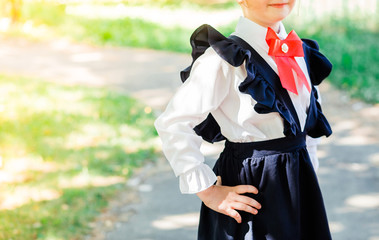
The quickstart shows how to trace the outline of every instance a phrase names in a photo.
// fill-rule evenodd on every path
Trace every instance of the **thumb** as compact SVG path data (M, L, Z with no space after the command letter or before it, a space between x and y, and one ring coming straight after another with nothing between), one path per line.
M217 176L217 180L216 185L222 186L220 185L222 185L222 181L221 176Z

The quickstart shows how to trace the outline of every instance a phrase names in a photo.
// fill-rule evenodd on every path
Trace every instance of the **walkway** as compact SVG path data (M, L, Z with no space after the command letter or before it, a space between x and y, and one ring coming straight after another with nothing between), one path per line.
M379 240L379 106L373 106L350 100L347 96L333 88L328 84L324 84L321 89L323 96L324 110L335 132L331 138L323 140L319 150L320 163L319 178L323 192L333 234L335 240ZM17 74L39 77L65 84L82 84L97 87L105 86L129 93L151 106L159 113L163 108L174 91L180 84L177 72L191 62L189 56L148 50L121 48L101 48L72 44L64 40L45 43L33 43L21 41L0 41L0 73ZM195 239L196 233L199 200L194 195L180 195L178 188L178 183L166 162L162 159L157 166L145 166L144 174L140 173L128 182L127 190L111 203L108 218L100 218L90 239L125 240L186 240ZM214 147L206 145L204 151L210 164L214 161L219 144ZM125 204L130 197L132 204Z

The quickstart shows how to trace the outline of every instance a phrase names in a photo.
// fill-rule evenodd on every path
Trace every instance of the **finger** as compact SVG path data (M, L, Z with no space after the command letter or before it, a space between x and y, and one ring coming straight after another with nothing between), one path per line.
M241 195L237 195L235 198L235 201L242 202L240 203L246 204L257 209L261 209L261 207L262 207L260 203L253 198Z
M221 186L222 185L222 181L221 176L217 176L217 180L216 185Z
M235 210L231 208L229 208L226 212L227 215L233 218L238 222L236 223L241 223L242 221L240 214Z
M255 215L258 213L258 210L246 204L245 204L238 202L234 202L229 205L234 209L247 212L252 214Z
M235 192L239 194L247 193L251 193L256 194L258 193L258 189L251 185L239 185L235 187Z

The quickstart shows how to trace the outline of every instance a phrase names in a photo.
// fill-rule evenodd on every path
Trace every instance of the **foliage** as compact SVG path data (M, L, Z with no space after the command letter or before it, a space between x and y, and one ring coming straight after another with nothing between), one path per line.
M298 24L299 21L288 20L287 26L293 26L302 37L317 39L321 46L321 51L325 53L334 65L334 70L329 78L334 85L350 92L352 96L364 99L369 102L379 102L378 68L373 63L378 62L378 55L376 49L376 40L379 34L377 28L379 20L373 21L353 16L338 20L326 17L324 21L316 21L307 15L306 19L313 24ZM140 47L189 53L191 49L189 39L193 30L181 27L167 27L141 19L122 18L118 19L93 19L75 16L68 17L65 13L65 5L33 4L25 8L24 17L51 26L57 36L68 36L76 40L93 44ZM204 7L205 2L200 3L196 0L189 1L169 0L150 1L152 0L136 1L130 0L123 2L132 5L143 5L183 7L182 4L190 4L191 7L198 6ZM227 36L234 30L235 22L218 29ZM217 1L210 1L207 5L217 9ZM224 4L233 4L227 0L218 2Z
M334 85L349 92L354 97L359 98L372 103L379 103L379 70L374 63L379 63L379 55L377 51L377 41L379 38L379 31L368 29L364 21L354 21L347 19L336 20L330 19L325 22L320 22L312 29L302 29L299 33L303 36L317 40L320 46L320 51L324 53L333 64L333 70L329 80Z
M149 109L124 95L104 89L63 86L34 79L0 76L0 168L0 193L0 239L80 239L89 229L88 223L106 206L107 202L120 188L136 167L155 158L154 139L156 134L152 124L153 117ZM334 69L329 79L335 85L366 101L375 103L379 103L379 69L376 65L379 61L377 50L377 40L379 36L377 20L368 24L368 20L350 17L339 20L328 18L317 22L313 20L311 25L305 24L300 25L290 19L286 24L288 29L295 28L300 36L317 40L321 47L321 51L334 63ZM48 35L69 37L75 40L92 44L141 47L189 53L191 49L189 43L190 36L194 29L188 29L181 27L167 27L141 19L122 18L118 19L94 19L66 15L66 5L32 2L24 2L21 21L32 22L35 26L44 25L49 29ZM195 0L126 0L120 1L129 5L196 9L200 7L209 9L228 8L236 4L234 0L205 1ZM228 35L234 31L235 23L219 28L224 35Z
M379 31L366 28L365 20L358 20L342 19L338 20L334 19L326 19L325 21L314 23L312 28L305 28L296 24L291 20L286 23L288 29L294 28L301 37L313 39L319 42L321 52L326 55L333 65L333 70L328 79L335 86L348 92L354 97L359 98L371 103L379 103L379 70L374 63L379 63L379 55L377 49L377 39L379 39ZM231 34L234 30L236 22L218 29L224 34L227 35Z
M107 204L108 200L119 190L125 188L124 183L136 167L147 161L153 161L156 157L154 140L156 136L151 110L123 94L104 89L95 89L76 86L63 86L34 79L4 76L0 76L0 149L2 168L0 168L0 239L82 239L83 234L89 231L89 224Z
M126 46L141 47L154 49L184 52L188 52L189 48L188 44L183 44L183 42L189 42L188 37L191 33L190 30L177 27L163 27L157 24L138 19L134 19L126 18L114 20L94 19L83 19L75 18L74 23L81 23L73 26L76 26L75 31L68 25L60 31L65 35L73 37L76 41L85 41L92 44L105 45Z
M62 4L50 3L26 2L25 2L22 13L22 19L25 21L29 20L33 20L36 25L40 24L44 24L52 26L57 26L63 24L67 18L65 13L66 5Z
M123 3L130 6L140 6L159 7L182 8L190 7L191 8L220 9L224 9L231 8L236 6L236 4L235 0L209 0L205 1L201 0L125 0L121 2Z
M0 16L5 16L9 17L12 21L14 23L19 21L21 16L22 8L23 4L23 0L4 0L0 1Z

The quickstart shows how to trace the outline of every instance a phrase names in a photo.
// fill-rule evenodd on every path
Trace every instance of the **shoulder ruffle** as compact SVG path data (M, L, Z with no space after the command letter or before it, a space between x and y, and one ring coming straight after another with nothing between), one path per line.
M332 70L332 64L323 54L319 52L319 46L317 42L313 40L307 39L302 39L305 57L306 62L307 61L309 72L310 78L313 85L319 85L323 80L329 76ZM316 100L319 99L318 93L313 87L313 98L311 98L315 107L312 113L307 113L312 115L313 123L310 124L308 131L308 135L314 138L325 136L329 136L333 133L329 123L324 115L320 103Z
M251 51L246 62L247 78L239 85L239 90L252 96L257 102L254 108L256 112L261 114L273 112L278 112L284 120L284 129L283 134L286 136L294 136L301 132L299 128L299 124L291 112L295 112L284 98L287 96L285 90L275 84L280 81L269 81L278 76L270 69L266 72L262 66L269 67L255 50L251 48L248 44L238 37L231 37L246 49L250 49ZM332 65L327 58L318 51L319 47L316 41L304 39L304 45L305 59L308 64L310 77L313 85L318 85L331 73ZM317 100L318 98L316 89L313 86L313 104L314 114L310 119L314 118L310 127L306 129L311 137L329 136L332 132L331 128L321 109L321 106Z
M252 56L250 51L231 38L227 38L211 26L206 24L199 27L192 35L190 41L192 48L192 56L193 60L191 65L181 72L181 78L183 82L186 81L190 74L190 72L195 61L205 52L207 48L212 47L219 56L234 67L241 66L245 61L247 73L246 78L239 87L239 91L249 94L257 103L254 107L257 112L262 114L272 112L279 112L281 116L285 119L284 130L285 135L296 135L296 123L289 111L276 97L274 89L259 73L251 60L250 62ZM194 128L195 132L205 140L212 143L226 139L222 134L219 126L213 116L210 113L205 120Z
M286 136L292 136L297 135L300 131L297 121L291 112L290 107L283 98L283 94L279 94L281 88L268 80L276 76L266 76L269 71L265 71L257 68L256 64L264 64L255 60L260 57L258 53L250 51L251 47L241 39L235 36L226 37L209 25L206 24L199 27L192 35L190 41L192 48L192 64L181 72L181 81L187 81L194 62L211 46L221 58L236 68L244 63L248 75L238 88L242 92L250 95L257 102L254 108L257 113L263 114L273 112L278 112L284 120L284 129L283 134ZM325 56L318 51L318 43L312 40L303 39L304 45L305 58L309 67L309 72L312 84L317 85L321 83L331 72L332 66ZM195 132L205 140L212 143L226 139L221 133L220 128L213 116L210 113L204 121L194 128ZM314 124L315 127L310 136L323 135L330 135L331 131L326 119L322 113L321 108L318 103L317 110L314 116L318 120Z
M251 61L247 61L246 66L247 76L245 80L240 84L239 89L240 91L250 95L257 103L255 104L254 109L257 113L264 114L274 112L278 112L284 120L284 129L283 134L286 136L292 136L296 135L297 131L297 125L296 121L290 112L289 108L285 105L283 100L279 99L276 95L275 88L270 82L265 79L257 69L255 65Z
M297 134L297 126L296 121L285 104L277 98L273 87L259 72L251 59L252 55L251 51L234 40L236 37L227 38L211 26L205 24L199 27L191 36L192 56L193 60L191 65L181 72L181 78L183 82L187 80L193 65L197 58L201 56L205 52L207 48L212 47L219 56L234 67L240 66L245 62L246 66L247 76L245 80L239 86L240 91L250 95L257 103L254 107L255 111L262 114L272 112L277 112L284 118L284 135L288 136ZM204 121L194 128L195 132L205 140L211 143L224 140L226 138L221 134L220 127L210 113Z
M209 25L205 24L194 31L195 32L191 35L190 42L192 49L192 64L181 72L181 78L183 82L188 78L193 65L197 58L201 56L209 47L213 48L219 56L230 64L235 67L239 66L243 63L246 58L250 58L249 53L244 49L239 46L232 40L226 37Z
M183 82L187 80L190 74L193 65L196 60L211 46L219 56L231 65L236 67L241 65L245 59L250 58L249 52L239 46L232 40L224 36L210 25L204 24L194 31L194 32L191 36L190 41L192 48L192 62L190 66L185 69L180 73L181 79ZM220 127L214 118L210 113L207 118L201 123L194 128L195 132L205 140L211 143L224 140L225 138L221 133Z
M323 136L329 137L332 133L332 130L330 125L323 113L322 111L321 104L317 101L318 97L318 93L316 89L313 86L313 95L311 99L311 103L312 105L317 107L310 108L310 112L307 113L312 121L308 123L307 130L307 134L313 138L317 138Z
M276 74L257 52L247 43L242 39L236 36L230 37L249 52L249 56L245 64L246 64L247 78L239 85L239 90L250 95L257 102L254 107L254 109L257 113L264 114L274 112L278 112L284 120L284 129L283 134L286 136L293 136L300 132L297 122L293 115L292 115L288 105L282 97L287 93L284 93L282 88L276 85L274 79L279 77ZM281 91L283 94L277 96Z
M309 68L310 69L309 73L312 84L317 85L319 85L324 79L328 77L332 70L332 65L330 61L322 54L319 51L319 46L317 42L313 40L307 39L302 39L305 58L308 62Z

